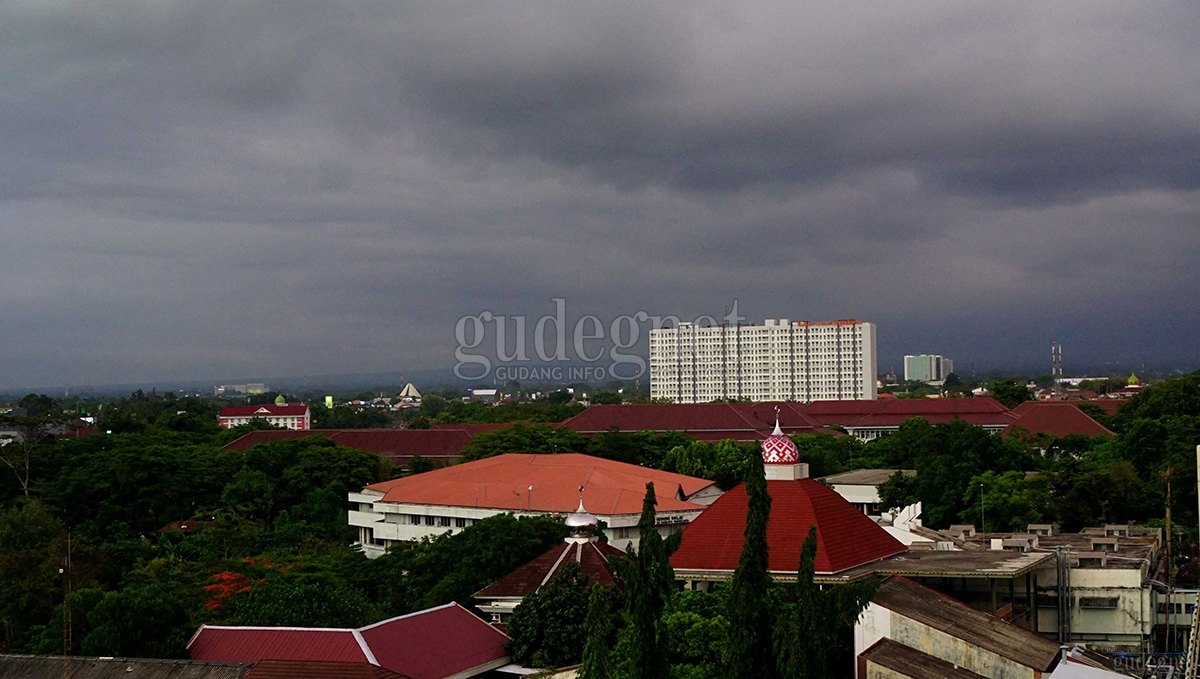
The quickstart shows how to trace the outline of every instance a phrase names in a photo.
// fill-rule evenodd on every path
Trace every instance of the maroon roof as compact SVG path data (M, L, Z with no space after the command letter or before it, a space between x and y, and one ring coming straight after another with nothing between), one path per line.
M1009 425L1016 420L1016 416L1009 411L991 413L922 413L918 414L892 413L885 412L866 415L843 425L848 429L870 428L877 427L898 427L906 421L913 418L921 418L932 424L941 424L959 420L971 425L1000 427Z
M609 557L620 555L624 552L606 543L596 541L585 543L566 543L554 546L550 550L476 593L474 597L484 599L495 598L522 597L548 583L566 562L578 563L581 572L590 583L598 582L609 587L617 584L608 561Z
M1007 424L1012 418L1005 419L1009 411L1005 406L991 398L947 398L941 399L836 400L811 402L802 406L804 413L813 421L822 425L838 424L848 427L873 426L894 426L913 417L923 417L933 423L950 421L956 417L973 424L988 423ZM859 424L867 417L873 418L865 424Z
M270 404L263 404L259 405L233 406L222 407L218 417L252 417L257 415L270 416L302 416L309 413L309 407L305 404L286 404L282 405Z
M329 429L302 431L280 430L261 430L250 432L228 444L223 448L243 452L256 444L314 436L326 436L337 444L375 453L402 466L406 465L414 456L445 461L455 461L472 440L472 434L463 429L397 430L389 429Z
M381 667L404 673L414 679L442 679L507 657L504 647L509 638L456 603L451 604L388 620L360 629L361 636L373 652Z
M783 573L794 573L798 570L801 547L811 526L816 525L818 541L815 568L818 573L835 573L905 551L905 547L882 528L831 489L811 478L794 481L766 481L772 503L767 532L769 548L769 571ZM676 570L733 571L739 560L744 539L748 502L744 484L740 484L720 497L698 517L684 528L681 546L670 561Z
M784 402L779 403L762 402L758 403L648 404L593 405L574 417L563 422L562 426L584 434L596 434L616 430L621 432L650 431L658 432L673 431L684 432L702 440L716 440L729 439L745 441L758 441L769 435L775 424L775 407L779 407L780 426L787 433L804 433L813 431L817 425L803 413L799 404Z
M358 629L336 629L202 626L188 645L192 659L219 662L255 662L260 660L321 661L345 663L368 663L414 679L441 679L506 659L504 648L507 637L457 604L452 603L384 621Z
M411 679L410 677L364 662L359 663L322 661L262 660L257 663L245 674L245 679Z
M1033 434L1043 433L1061 437L1073 434L1092 436L1106 435L1110 437L1114 434L1078 408L1073 402L1026 402L1013 409L1018 418L1001 433L1006 436L1011 435L1022 429Z
M369 662L367 650L357 637L354 630L339 629L249 627L228 627L203 625L188 645L191 659L218 662L254 662L265 659L355 662Z

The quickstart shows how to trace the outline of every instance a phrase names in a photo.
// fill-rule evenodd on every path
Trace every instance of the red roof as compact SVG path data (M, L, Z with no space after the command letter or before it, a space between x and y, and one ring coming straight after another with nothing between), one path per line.
M813 431L818 425L805 415L800 404L785 402L776 403L760 402L755 403L650 404L595 405L589 407L578 415L563 422L562 426L584 434L597 434L615 429L622 432L645 431L665 432L674 431L684 432L702 440L763 440L775 426L776 407L779 407L779 421L784 433L803 433Z
M286 404L282 405L268 404L260 405L228 406L221 409L218 417L252 417L259 416L263 417L284 416L303 416L309 414L309 407L305 404Z
M924 417L931 422L950 421L956 417L969 422L973 419L1006 424L1003 417L1009 412L1007 407L991 398L946 398L940 399L837 400L812 402L802 406L805 414L815 422L825 425L839 424L848 427L862 426L858 422L866 417L873 417L876 422L890 421L898 424L912 417Z
M710 481L576 453L557 454L507 454L438 469L415 476L404 477L370 485L367 489L384 493L383 501L408 504L491 508L511 511L522 510L562 513L574 512L579 502L579 486L584 486L583 501L592 513L609 516L640 513L647 482L653 481L658 500L657 511L700 511L704 506L683 500L714 484Z
M188 646L191 659L215 662L254 662L265 659L296 660L320 660L346 662L369 662L366 647L351 629L282 628L262 627L228 627L203 625Z
M1030 401L1018 405L1014 412L1018 417L1002 434L1006 436L1016 433L1020 429L1036 434L1051 434L1059 437L1074 434L1093 436L1105 435L1110 436L1114 434L1078 408L1073 402L1036 402Z
M818 573L835 573L903 552L906 548L882 528L831 489L810 478L793 481L766 481L772 503L767 532L769 548L769 571L781 573L794 573L798 570L801 548L811 526L816 525L818 542L815 569ZM744 484L740 484L720 497L704 512L684 528L681 546L670 561L677 571L733 571L736 567L743 547L748 503Z
M566 562L578 563L581 572L591 584L596 582L613 587L616 583L607 558L624 554L624 552L606 543L594 542L567 542L555 546L540 556L476 593L474 597L483 599L498 598L519 598L538 589L550 581Z
M441 679L506 658L504 647L509 638L456 603L451 604L380 622L358 630L382 667L403 673L415 679Z
M228 444L223 448L243 452L256 444L319 435L328 437L337 444L375 453L404 467L415 456L444 461L457 460L462 450L471 443L472 434L464 429L397 430L387 429L330 429L326 430L294 431L290 430L262 430L250 432Z
M410 677L364 662L304 661L282 660L263 660L256 663L245 675L245 679L411 679Z
M336 629L202 626L188 645L191 659L215 662L255 662L260 660L323 661L346 663L369 663L414 679L442 679L492 663L507 661L504 647L507 637L457 604L452 603L355 629Z

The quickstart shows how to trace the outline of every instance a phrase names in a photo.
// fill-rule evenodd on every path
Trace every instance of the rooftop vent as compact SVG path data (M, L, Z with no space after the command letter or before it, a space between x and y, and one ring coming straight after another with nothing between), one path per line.
M1031 548L1030 540L1026 538L1015 538L999 539L1001 547L1004 551L1029 552ZM997 541L994 539L993 544Z
M1105 537L1129 537L1129 526L1126 524L1106 524L1104 527Z
M925 540L916 540L909 545L909 550L914 551L935 551L935 544L933 541Z
M1106 565L1106 552L1080 552L1078 555L1078 568L1104 568Z
M1115 552L1118 550L1118 541L1117 537L1096 537L1090 539L1090 546L1092 551Z
M1052 524L1028 524L1027 529L1029 533L1041 536L1052 536L1054 533Z
M970 538L976 536L976 531L973 524L956 524L949 527L948 532L951 536L961 538Z

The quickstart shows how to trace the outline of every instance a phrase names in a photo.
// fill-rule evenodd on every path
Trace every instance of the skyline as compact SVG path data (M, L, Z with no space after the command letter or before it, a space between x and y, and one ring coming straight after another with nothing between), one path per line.
M717 314L734 299L750 321L858 319L877 324L879 367L901 371L904 353L941 353L970 371L1048 365L1051 341L1063 344L1065 370L1115 361L1126 369L1191 370L1200 366L1193 339L1200 330L1200 94L1186 85L1200 67L1200 6L1106 2L840 5L706 4L672 7L505 5L455 8L437 4L293 3L281 8L193 2L97 7L81 1L0 5L0 137L0 391L60 384L101 385L448 369L454 364L455 320L482 312L539 317L564 297L579 314Z

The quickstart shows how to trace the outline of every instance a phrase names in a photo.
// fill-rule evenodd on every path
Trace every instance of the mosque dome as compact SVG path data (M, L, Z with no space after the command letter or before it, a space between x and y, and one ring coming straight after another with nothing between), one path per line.
M598 519L593 515L586 511L581 497L578 509L574 512L566 517L565 524L570 529L572 537L590 537L594 535L598 529L599 523Z
M773 433L762 442L761 447L764 464L794 465L799 463L799 454L795 443L782 432L777 419Z
M278 394L275 400L275 405L286 405L287 401L282 394Z

